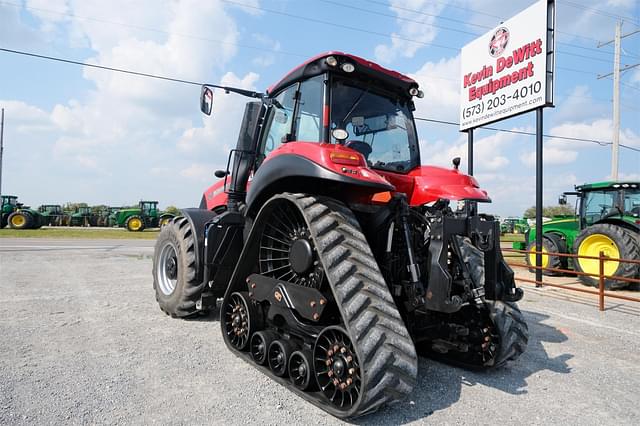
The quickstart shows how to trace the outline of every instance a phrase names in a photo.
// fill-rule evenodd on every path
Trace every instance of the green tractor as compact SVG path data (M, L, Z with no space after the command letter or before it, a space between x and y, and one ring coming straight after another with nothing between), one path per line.
M155 228L165 226L175 216L171 213L158 211L158 201L140 201L137 208L120 209L115 214L116 222L119 227L125 227L128 231L137 232L143 231L146 228Z
M545 253L570 253L585 256L598 257L602 251L607 257L617 259L640 259L640 182L601 182L576 186L575 191L563 193L559 200L559 204L566 204L568 195L577 195L576 216L557 216L543 224L542 267L565 268L570 267L579 272L599 274L599 259L577 259L569 261L568 258L550 255ZM640 265L614 261L604 261L604 275L631 278L640 278ZM517 249L535 251L535 227L525 234L525 242L512 244ZM622 289L629 286L628 282L612 279L605 279L605 289ZM596 287L599 283L598 277L580 275L579 279L586 285ZM526 255L526 261L530 266L535 265L535 253ZM545 275L557 275L552 271L545 271Z
M38 208L38 212L42 215L43 219L43 226L59 226L63 225L64 215L63 209L61 205L42 205Z
M68 223L69 226L96 226L97 222L96 217L91 208L87 206L79 206L74 213L71 214Z
M101 208L97 214L97 218L96 222L98 227L113 227L117 225L116 214L118 211L124 209L121 207L109 207L105 206L104 208Z
M37 211L32 209L28 206L24 206L23 204L18 202L18 196L2 195L2 211L0 227L3 228L8 224L12 229L37 229L45 224L43 216Z
M516 234L524 234L530 227L528 222L526 218L518 218L510 217L502 220L500 226L501 234L513 233Z
M9 195L1 195L0 220L0 229L5 228L8 223L8 218L17 208L17 201L18 197Z

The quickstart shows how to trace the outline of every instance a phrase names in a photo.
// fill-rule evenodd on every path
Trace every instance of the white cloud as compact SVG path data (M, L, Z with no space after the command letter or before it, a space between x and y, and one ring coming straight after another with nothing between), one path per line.
M609 119L601 119L590 122L582 122L578 123L568 122L552 127L549 131L550 134L575 138L608 142L612 141L612 121ZM602 149L600 145L576 141L557 139L545 139L543 157L545 164L554 165L563 165L570 164L576 161L580 152L586 150L595 148ZM640 137L632 129L621 129L620 136L620 143L632 147L640 147ZM535 167L535 151L531 150L521 154L520 158L523 164L529 167Z
M447 120L454 120L458 113L460 102L460 89L458 79L460 75L460 55L446 59L444 58L437 62L426 62L417 72L410 74L419 84L425 95L424 98L415 100L417 110L420 114L435 118Z
M585 85L578 85L565 97L560 96L560 101L555 103L558 105L556 109L550 111L550 116L553 121L557 123L570 122L584 122L602 118L611 115L611 102L607 103L599 102L593 99L589 87Z
M214 94L214 105L211 117L203 116L203 127L191 127L185 130L177 143L178 150L189 153L193 156L204 155L205 153L220 152L219 163L227 160L227 154L230 149L234 149L247 98L232 94L227 95L218 89ZM260 76L255 73L250 73L241 78L232 73L226 73L219 84L233 86L256 91L255 84Z
M35 194L47 199L26 199L30 203L62 200L72 194L89 202L127 203L140 197L163 199L181 205L196 204L205 185L213 180L213 171L226 163L228 149L235 145L245 99L239 96L217 93L214 118L205 118L201 129L193 126L193 121L201 117L198 107L199 87L180 84L89 68L83 68L83 77L96 86L73 99L61 101L45 110L17 101L2 102L3 106L9 105L12 126L8 133L6 184L25 197ZM79 17L97 17L101 19L64 19L59 15L29 10L39 27L63 34L77 46L89 47L93 52L87 61L97 64L199 81L209 81L223 70L234 56L240 33L235 22L219 1L174 0L159 8L152 0L116 3L93 0L59 0L56 4L31 0L30 6L65 11ZM30 27L22 24L17 13L6 15L4 6L0 5L0 35L4 35L5 23L15 32ZM16 178L21 175L19 161L22 168L38 170L43 175L52 176L52 182L44 192L40 183ZM221 79L226 84L254 88L259 76L253 72L239 78L230 72ZM19 135L15 115L19 115L24 133ZM44 127L48 131L41 135L35 133ZM214 44L201 38L223 41Z
M213 179L215 166L209 164L199 163L195 163L183 169L179 172L180 176L203 183L210 183Z
M382 62L387 63L393 62L398 56L409 58L413 58L417 51L425 46L425 44L433 41L437 34L436 28L432 26L435 22L439 13L444 9L444 5L440 2L434 2L427 0L390 0L390 9L397 14L397 24L401 28L399 32L395 32L391 34L391 44L380 44L375 47L375 55L376 59ZM414 40L418 42L410 41L407 40Z
M489 136L478 138L474 141L474 168L478 173L489 172L495 172L503 169L511 163L504 151L508 151L512 145L512 143L518 139L516 135L509 133L497 132ZM430 142L425 140L420 140L421 154L423 163L437 165L447 167L451 167L452 159L460 156L462 164L461 168L465 170L467 162L467 146L466 135L460 135L453 141L448 141L438 140L434 142Z
M544 143L543 154L543 163L546 165L561 165L573 163L578 158L578 151L564 149L552 146L552 142ZM535 151L532 151L521 154L520 159L527 167L535 167L536 161L536 155Z

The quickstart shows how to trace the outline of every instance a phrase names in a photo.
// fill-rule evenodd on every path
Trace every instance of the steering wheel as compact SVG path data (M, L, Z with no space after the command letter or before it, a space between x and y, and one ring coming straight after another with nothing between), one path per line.
M368 156L372 153L372 147L368 144L365 142L354 140L350 141L347 141L345 145L347 147L355 150L362 154L364 156L365 160L368 160Z

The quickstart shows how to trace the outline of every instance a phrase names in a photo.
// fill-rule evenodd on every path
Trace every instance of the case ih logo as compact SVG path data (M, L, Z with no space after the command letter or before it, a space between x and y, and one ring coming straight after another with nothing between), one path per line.
M491 39L489 46L489 52L492 57L499 57L504 51L509 41L509 32L507 28L503 27L497 29Z

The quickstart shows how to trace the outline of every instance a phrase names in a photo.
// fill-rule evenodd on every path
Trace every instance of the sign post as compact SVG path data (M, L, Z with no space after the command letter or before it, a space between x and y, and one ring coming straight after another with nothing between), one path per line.
M460 130L468 133L468 172L473 175L473 132L475 128L531 111L536 109L536 252L536 266L542 266L542 224L543 180L543 108L553 106L555 33L555 0L539 0L528 8L464 46L461 53L462 76L461 81ZM536 269L536 286L542 281L542 270Z

